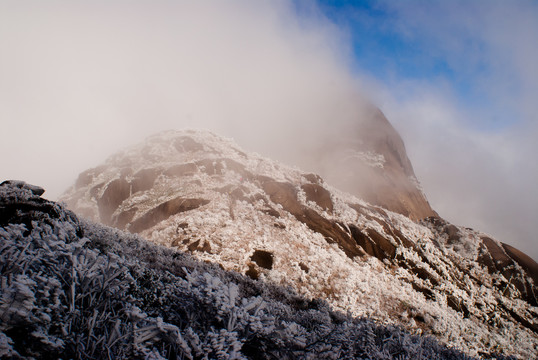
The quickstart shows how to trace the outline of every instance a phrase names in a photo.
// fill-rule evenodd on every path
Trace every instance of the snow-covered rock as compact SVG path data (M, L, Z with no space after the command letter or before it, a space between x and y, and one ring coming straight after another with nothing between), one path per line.
M251 279L196 260L187 254L149 243L137 236L85 221L81 221L63 206L40 198L30 185L10 182L0 185L0 207L2 223L0 227L0 358L5 359L312 359L408 359L472 360L460 351L446 347L429 337L414 335L398 327L381 325L365 318L355 318L329 309L325 301L303 299L290 289Z
M85 171L63 197L69 207L87 218L136 233L153 242L178 250L192 253L196 258L277 286L291 287L299 294L309 299L324 299L334 308L357 316L366 316L380 323L401 326L413 332L433 335L445 344L459 348L474 356L499 352L531 359L538 350L538 323L536 263L516 250L479 232L449 224L438 217L429 217L418 223L403 215L366 202L327 184L320 176L302 171L242 150L232 141L206 131L186 130L165 132L148 138L146 142L116 154L99 167ZM398 159L393 153L392 158L383 154L383 166Z

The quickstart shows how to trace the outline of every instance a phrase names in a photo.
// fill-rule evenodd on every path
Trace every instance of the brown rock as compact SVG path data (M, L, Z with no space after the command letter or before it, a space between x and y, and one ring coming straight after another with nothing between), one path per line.
M404 144L400 136L378 108L370 106L364 113L362 118L324 139L308 152L313 153L307 161L303 155L296 160L304 167L317 172L330 184L359 197L371 203L402 214L414 220L418 220L431 216L437 216L436 212L431 208L425 196L418 187L411 163L407 156ZM379 158L379 162L363 160L369 156Z
M143 169L134 174L133 179L131 182L132 189L131 190L133 194L140 191L144 191L149 190L153 186L156 179L161 172L159 169L149 168L147 169Z
M174 146L178 152L194 152L203 151L205 147L201 144L195 141L192 137L188 136L181 136L183 137L178 137L174 142Z
M183 164L180 164L172 166L166 169L163 173L165 175L171 177L176 177L189 176L193 175L198 171L198 167L196 164L192 163L187 163Z
M311 183L314 184L321 185L323 181L323 180L320 176L316 174L311 173L309 174L303 174L303 177Z
M262 186L264 190L269 197L273 202L281 205L287 211L294 215L302 215L302 208L301 204L297 201L297 191L293 185L289 183L279 182L271 180L265 181L265 179L262 179Z
M259 271L257 270L255 265L251 263L251 264L248 265L248 269L245 273L247 276L254 280L257 280L259 277Z
M129 231L137 233L145 230L151 227L175 214L195 209L201 206L208 204L210 200L200 199L194 199L190 198L186 199L179 197L163 203L150 210L135 220L127 227Z
M309 267L305 264L302 262L301 263L300 261L299 266L301 269L302 270L306 273L309 273Z
M323 209L332 213L333 209L333 205L330 192L321 186L316 184L305 184L300 187L305 192L307 201L313 201Z
M300 204L297 198L297 190L292 184L270 180L264 177L258 177L262 183L262 187L272 201L282 206L286 210L306 225L312 230L319 233L324 236L329 243L337 243L349 257L362 256L365 252L355 243L350 234L345 231L342 226L323 217L314 210Z
M373 229L366 229L364 232L357 227L353 225L349 225L353 239L367 254L374 256L381 260L383 260L387 258L391 259L395 257L396 247L392 243Z
M98 201L98 205L100 218L102 222L108 225L112 224L111 216L121 203L130 196L130 184L124 179L115 179L108 184L103 194Z
M489 256L490 256L495 267L499 271L501 271L508 266L512 264L512 260L505 252L501 246L497 245L497 243L489 237L483 236L481 239L486 247L488 251Z
M530 257L519 250L515 248L510 245L502 243L502 246L508 255L518 263L527 273L533 280L535 285L538 285L538 264Z
M129 224L132 220L138 211L138 207L133 207L128 210L124 211L123 211L117 215L112 219L112 222L113 226L123 230L126 228L127 224Z

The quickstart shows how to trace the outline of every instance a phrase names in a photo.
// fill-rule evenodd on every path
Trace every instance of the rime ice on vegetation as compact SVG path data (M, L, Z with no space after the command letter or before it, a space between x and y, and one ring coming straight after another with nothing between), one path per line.
M380 324L366 318L357 318L332 310L324 300L303 298L290 288L252 280L235 272L226 271L216 265L200 262L188 254L150 243L140 237L78 218L62 206L42 199L28 189L2 185L0 189L1 222L0 233L0 358L11 359L68 358L79 359L284 359L413 359L472 359L460 351L444 346L432 338L412 334L397 326Z
M487 358L490 353L532 359L538 348L538 313L535 282L520 264L508 256L501 243L479 232L452 225L437 217L415 222L404 216L370 204L332 187L317 176L241 150L233 141L205 131L187 130L166 132L149 138L146 142L111 157L101 166L81 174L77 183L62 197L69 207L85 217L137 233L148 240L176 251L190 253L195 259L220 265L226 270L245 274L263 284L290 289L307 302L323 301L334 311L340 311L352 317L367 318L385 329L397 326L414 334L434 337L443 344L462 350L469 356ZM300 348L309 341L309 330L280 324L297 342L294 346ZM263 259L252 259L256 250L271 254L270 266L263 266ZM383 160L370 156L374 167ZM383 352L376 355L371 358L384 358ZM221 351L235 351L233 346ZM124 194L118 198L110 194Z

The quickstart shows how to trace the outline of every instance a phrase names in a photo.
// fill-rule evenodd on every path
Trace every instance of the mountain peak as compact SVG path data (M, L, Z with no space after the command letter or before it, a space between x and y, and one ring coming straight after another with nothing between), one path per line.
M305 167L319 173L326 181L340 189L355 195L373 204L404 215L414 220L419 220L424 218L438 215L431 207L415 175L411 162L408 158L403 140L379 109L372 105L365 106L360 119L336 130L332 135L320 143L312 151L312 155L304 160Z
M428 217L418 223L403 215L373 204L333 187L319 175L303 171L243 150L231 140L206 131L185 130L160 133L133 147L113 155L102 165L82 173L75 184L62 198L72 210L94 220L139 234L152 241L183 252L191 252L197 259L218 264L225 269L282 286L291 286L301 295L311 299L321 298L337 309L433 335L445 343L463 349L471 354L489 353L500 347L508 354L531 354L538 345L536 283L533 277L536 263L483 233L453 225L438 217ZM405 174L406 162L394 155L385 162L395 161Z

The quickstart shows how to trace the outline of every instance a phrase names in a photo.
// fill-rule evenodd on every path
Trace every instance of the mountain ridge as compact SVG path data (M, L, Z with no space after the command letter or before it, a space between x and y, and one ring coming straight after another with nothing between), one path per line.
M138 236L81 219L62 205L41 198L44 189L19 181L7 181L0 184L0 285L0 356L4 359L39 359L62 358L85 359L174 359L178 358L195 359L342 359L406 359L423 358L445 360L475 360L460 351L443 345L432 338L409 333L398 326L383 325L366 318L354 318L347 314L331 310L325 300L300 298L293 290L261 281L254 281L235 272L226 271L217 265L198 261L188 254L151 243ZM501 360L511 360L515 357L492 353L487 357Z
M535 274L533 261L520 256L510 257L517 252L482 233L450 224L438 217L428 217L417 223L404 216L365 202L328 185L322 177L243 151L232 141L204 131L167 131L151 137L146 142L112 156L102 166L83 172L64 198L70 208L92 219L140 234L151 241L191 253L198 259L219 264L226 269L284 286L291 286L300 294L309 298L324 298L336 309L374 318L383 323L393 323L434 336L475 356L499 347L508 354L532 354L538 346ZM525 339L525 345L515 348L512 344Z
M291 151L288 162L317 173L329 183L339 189L350 193L370 203L401 214L415 220L438 215L431 207L415 175L413 167L408 157L403 140L379 108L368 102L361 105L361 115L358 120L332 127L324 136L318 137L310 144L305 145L305 149Z

